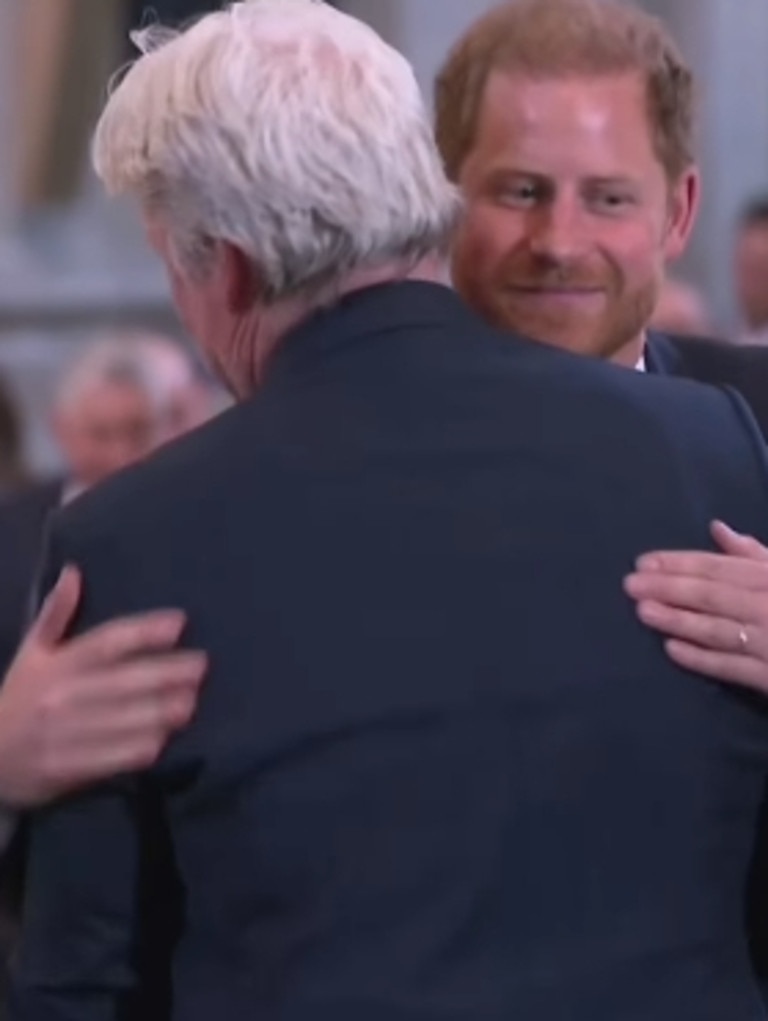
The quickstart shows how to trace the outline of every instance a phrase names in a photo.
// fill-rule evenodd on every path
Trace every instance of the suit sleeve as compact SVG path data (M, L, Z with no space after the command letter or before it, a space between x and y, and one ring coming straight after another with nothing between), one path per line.
M139 1006L142 849L140 824L141 806L138 782L131 777L110 782L39 812L31 818L21 939L13 969L9 1007L9 1021L147 1021L152 1015ZM57 551L56 535L50 535L41 591L46 592L66 561ZM77 627L85 629L90 621L82 620Z

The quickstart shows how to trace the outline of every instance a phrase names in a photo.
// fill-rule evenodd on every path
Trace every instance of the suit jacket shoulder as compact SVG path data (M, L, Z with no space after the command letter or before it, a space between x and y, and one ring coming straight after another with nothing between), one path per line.
M506 428L507 392L516 393L522 418L527 415L542 433L559 430L566 407L589 408L588 422L581 422L579 432L590 432L592 449L604 461L629 462L636 475L663 476L656 464L673 464L681 485L690 483L692 493L729 494L729 505L719 510L737 527L768 539L768 469L765 452L748 413L736 398L688 380L643 375L566 353L518 337L498 334L467 313L466 319L436 336L437 385L471 389L479 379L488 388L489 402L501 408L498 429ZM348 423L361 413L354 399L354 385L367 394L366 429L378 430L376 401L381 393L381 422L386 429L388 381L378 384L391 360L383 343L366 351L364 334L357 355L313 360L311 377L274 381L252 399L103 484L57 514L57 530L67 532L67 551L76 554L81 541L91 555L108 550L109 563L124 563L128 575L135 569L135 544L144 538L149 549L160 534L177 535L224 501L236 499L238 488L251 489L256 484L263 491L255 513L265 514L275 486L283 487L286 465L301 461L302 445L348 443ZM367 395L368 382L357 376L363 364L378 390ZM414 408L414 427L421 428L422 412ZM375 335L377 327L366 322L365 330ZM416 338L412 344L417 351L424 342ZM399 408L405 426L409 413ZM375 360L381 355L381 374ZM270 523L279 519L279 507Z
M241 450L237 439L242 440L241 420L244 416L244 407L236 407L225 412L204 426L158 450L140 463L123 470L82 495L74 502L57 510L52 520L52 531L65 530L74 536L87 536L88 544L98 547L111 542L116 534L127 528L131 533L156 527L169 518L179 526L194 515L201 502L205 506L216 499L217 472L229 470Z
M764 437L768 440L768 348L756 345L742 345L702 338L685 338L656 334L649 337L648 348L649 369L656 372L688 378L712 385L729 386L737 390L748 403Z

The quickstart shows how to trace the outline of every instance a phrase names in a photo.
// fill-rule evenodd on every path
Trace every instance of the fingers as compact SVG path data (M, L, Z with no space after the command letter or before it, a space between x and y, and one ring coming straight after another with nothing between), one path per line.
M747 688L762 694L768 694L768 672L763 662L754 658L705 649L674 639L665 643L666 652L674 662L683 668L718 681L724 682Z
M645 625L668 636L713 651L721 651L733 654L743 652L739 635L742 628L732 620L724 618L707 616L694 612L672 608L652 601L641 601L637 608L638 615Z
M49 788L61 794L89 784L111 779L122 774L138 772L150 768L158 761L173 733L179 727L163 725L158 717L154 718L147 712L126 721L122 731L110 734L110 740L106 741L104 731L94 732L91 740L84 740L76 746L67 749L67 753L52 760L47 771L49 775Z
M636 572L647 576L672 575L738 586L740 589L764 592L768 591L768 564L760 559L745 556L743 552L738 555L697 552L656 552L639 557L636 566Z
M197 704L197 689L186 688L173 691L158 692L152 697L147 696L127 702L116 712L107 717L92 717L88 725L82 729L79 740L73 750L83 754L83 762L87 756L97 757L101 747L126 746L160 749L174 732L185 726L191 719Z
M744 588L768 592L768 549L752 537L739 534L722 522L714 522L711 527L712 536L723 553L711 553L691 551L656 551L639 558L636 567L639 572L676 574L738 585Z
M78 569L68 565L62 571L57 582L46 598L36 619L29 630L25 643L32 642L41 644L47 647L54 647L62 641L78 607L82 591L82 577Z
M67 666L73 671L83 671L97 668L152 652L161 652L175 646L181 636L186 620L185 613L177 610L159 610L136 616L117 619L96 627L67 644Z
M761 623L765 615L766 594L724 583L720 583L689 576L670 575L660 572L641 572L630 576L625 581L625 590L633 599L647 603L662 604L670 609L686 610L743 623Z
M716 521L711 525L711 532L714 539L723 552L732 556L753 559L759 562L768 563L768 549L753 537L738 533L722 522Z
M74 678L72 686L79 685L80 693L79 704L107 713L111 707L117 716L124 712L128 706L146 701L154 703L163 698L172 699L189 691L196 697L208 665L207 655L198 651L185 651L151 658L141 659L110 667L108 671L93 673Z
M46 799L89 783L112 778L116 774L147 769L157 761L171 736L189 723L196 709L206 658L202 653L180 653L163 659L112 667L109 671L74 680L74 684L55 688L45 704L36 730L44 736L38 769L42 777L42 788ZM83 687L88 696L83 698Z

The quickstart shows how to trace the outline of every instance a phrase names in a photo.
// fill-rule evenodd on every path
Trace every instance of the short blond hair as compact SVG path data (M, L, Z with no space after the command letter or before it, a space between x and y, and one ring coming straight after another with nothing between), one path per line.
M646 81L648 113L655 151L670 180L674 181L693 164L694 91L693 75L662 22L638 8L615 0L512 0L497 7L475 23L453 48L436 81L436 139L449 175L455 181L473 145L488 78L497 70L534 78L602 75L638 72Z

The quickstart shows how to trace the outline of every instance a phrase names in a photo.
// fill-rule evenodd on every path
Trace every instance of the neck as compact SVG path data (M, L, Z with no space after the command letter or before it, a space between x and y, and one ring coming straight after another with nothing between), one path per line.
M644 330L642 333L618 350L610 359L613 363L626 367L634 369L643 357L647 338Z
M450 285L450 269L445 259L437 255L429 256L414 264L407 262L395 262L375 269L359 270L350 274L342 281L341 285L334 288L334 296L339 297L373 286L406 281L416 281ZM321 301L317 304L325 304Z
M263 378L271 356L290 333L319 310L330 307L345 296L374 286L407 281L415 281L450 285L450 271L446 259L436 254L425 258L414 264L407 261L396 261L373 268L355 270L330 286L310 296L300 295L278 302L261 315L260 321L244 333L240 340L240 350L250 351L250 371L245 386L237 386L238 396L246 396L258 387Z

